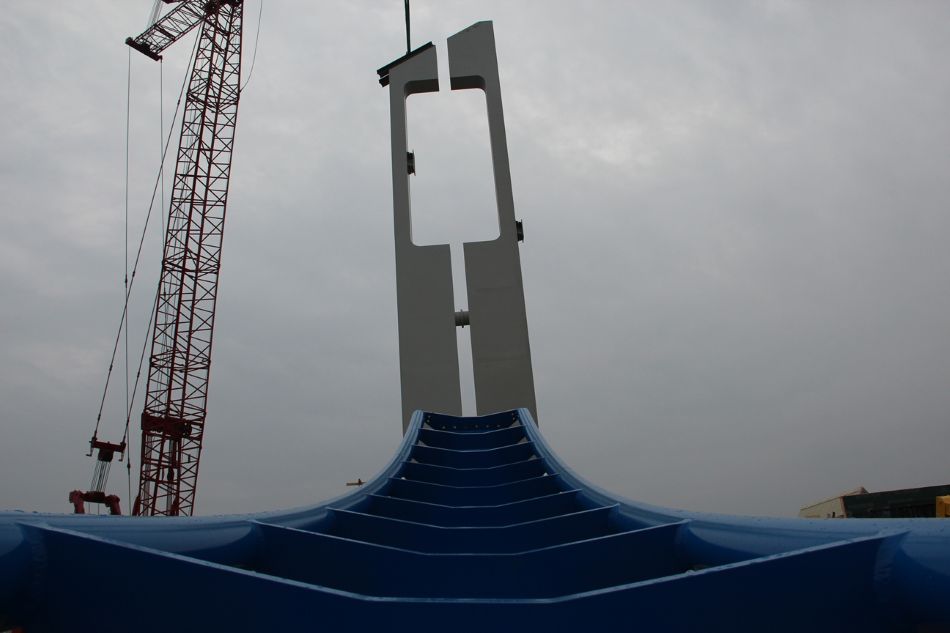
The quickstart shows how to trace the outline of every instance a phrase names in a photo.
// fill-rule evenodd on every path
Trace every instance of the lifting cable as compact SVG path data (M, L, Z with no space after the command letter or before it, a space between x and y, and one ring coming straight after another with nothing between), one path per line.
M159 208L164 210L165 185L164 181L165 151L163 139L164 129L164 111L163 96L164 92L163 83L163 59L159 58L159 146L160 168L160 191ZM160 212L161 225L162 229L160 236L160 243L163 250L164 247L165 223L165 216ZM177 108L175 115L177 118Z
M164 166L178 115L180 111L183 98L191 73L186 73L178 97L175 110L161 153L161 163L154 183L149 205L131 272L125 284L125 299L118 329L115 340L97 416L93 438L96 439L102 416L114 366L115 359L124 329L127 338L127 327L129 296L135 280L150 219L155 206L155 201L159 186L163 184ZM123 443L127 440L131 414L138 382L138 376L135 385L126 402L126 417ZM152 315L150 319L143 351L147 348L155 310L153 305ZM188 67L192 68L198 41L196 37L189 59ZM131 78L131 57L129 63L129 95ZM128 146L127 149L126 162L127 184L128 182ZM128 207L128 183L126 189L126 207ZM126 379L128 382L128 363L126 363ZM139 372L140 375L142 363L140 359ZM156 302L159 293L156 289ZM126 224L128 212L126 208ZM128 355L126 343L126 357ZM127 137L127 147L129 142Z
M259 0L259 12L255 37L254 49L251 62L251 65L243 85L238 89L241 94L248 84L253 73L256 62L256 55L257 55L262 15L264 0Z
M127 94L126 132L125 147L125 226L124 247L125 251L124 258L124 299L123 314L127 314L129 298L129 257L128 253L129 237L129 183L130 161L130 131L131 109L131 47L128 48ZM124 330L125 380L125 407L129 408L129 338L128 323L126 318Z
M165 159L164 104L163 97L164 93L163 80L163 59L159 57L159 86L158 95L159 117L159 142L158 146L160 162L160 178L159 209L164 209L165 192L164 173ZM157 290L146 329L146 335L139 361L132 398L133 404L141 375L142 366L149 338L147 333L151 332L159 295ZM132 511L132 463L131 456L127 454L126 464L127 468L128 500L129 506L128 511ZM126 442L131 417L132 405L128 403L126 414L126 423L122 441ZM164 248L165 220L163 213L159 213L161 221L160 247ZM155 13L158 11L160 0L156 0Z
M97 438L103 409L119 342L123 331L123 327L128 306L129 289L128 276L128 220L129 198L129 161L131 100L131 48L127 52L127 70L125 147L124 215L125 249L123 277L124 298L122 315L107 373L104 390L96 420L93 436L93 441ZM128 343L126 334L126 375L128 372ZM128 404L128 380L126 380L126 401ZM93 449L90 443L90 456Z
M411 53L410 32L410 0L405 0L404 6L405 12L405 19L406 41L407 55Z
M187 73L182 85L171 124L161 152L159 173L153 191L142 235L140 239L136 261L137 266L146 235L147 226L154 206L156 192L161 185L160 207L164 204L164 166L167 153L184 92L190 78ZM128 437L132 410L140 382L144 360L150 340L150 335L156 314L161 289L157 286L148 323L134 383L131 401L127 407L125 425L122 442L126 441ZM198 39L196 37L189 63L190 69L197 47ZM160 214L163 230L161 236L164 249L165 221L164 216ZM160 85L163 81L160 66ZM136 272L133 269L133 280Z

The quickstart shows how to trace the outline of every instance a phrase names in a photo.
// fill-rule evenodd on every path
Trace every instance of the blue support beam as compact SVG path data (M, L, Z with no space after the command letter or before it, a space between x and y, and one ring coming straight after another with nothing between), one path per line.
M548 447L526 408L473 419L415 412L404 441L391 463L364 487L333 501L293 511L213 518L146 518L0 513L0 629L22 626L27 633L69 631L364 630L459 631L514 630L576 631L596 628L677 631L950 631L950 523L938 519L830 521L741 517L686 512L625 501L592 486L568 469ZM110 612L89 622L78 616L109 595ZM154 609L155 587L165 587L175 609ZM156 614L148 623L131 620L142 611Z

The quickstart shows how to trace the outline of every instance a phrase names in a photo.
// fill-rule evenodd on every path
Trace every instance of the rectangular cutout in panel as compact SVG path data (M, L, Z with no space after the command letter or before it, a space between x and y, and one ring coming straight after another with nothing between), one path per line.
M409 96L407 104L408 142L415 159L415 174L410 179L411 196L412 240L415 245L452 244L496 239L499 235L498 217L484 92L480 90L443 91Z

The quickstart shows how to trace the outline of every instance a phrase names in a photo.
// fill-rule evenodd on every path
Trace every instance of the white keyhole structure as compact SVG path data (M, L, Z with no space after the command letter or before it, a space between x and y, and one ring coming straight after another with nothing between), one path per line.
M412 411L421 409L461 416L462 406L456 333L457 323L467 321L471 334L476 413L480 415L522 407L528 408L537 421L536 403L510 171L492 22L477 23L448 38L450 81L452 90L481 89L485 94L500 236L492 240L463 243L468 305L466 317L457 317L454 302L449 244L417 245L412 243L410 182L406 107L408 95L439 91L436 49L428 44L379 71L390 86L391 135L398 318L403 430L407 428Z

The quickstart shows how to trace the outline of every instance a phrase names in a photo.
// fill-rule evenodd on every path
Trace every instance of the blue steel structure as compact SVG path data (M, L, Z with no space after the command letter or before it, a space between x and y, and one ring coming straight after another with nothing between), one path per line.
M933 519L832 521L741 517L685 512L620 500L587 483L560 462L547 445L526 408L470 419L416 411L398 453L384 471L362 488L324 504L282 512L211 518L145 518L9 513L0 515L0 630L19 625L26 633L85 630L108 631L577 631L594 629L651 631L950 631L950 521Z

